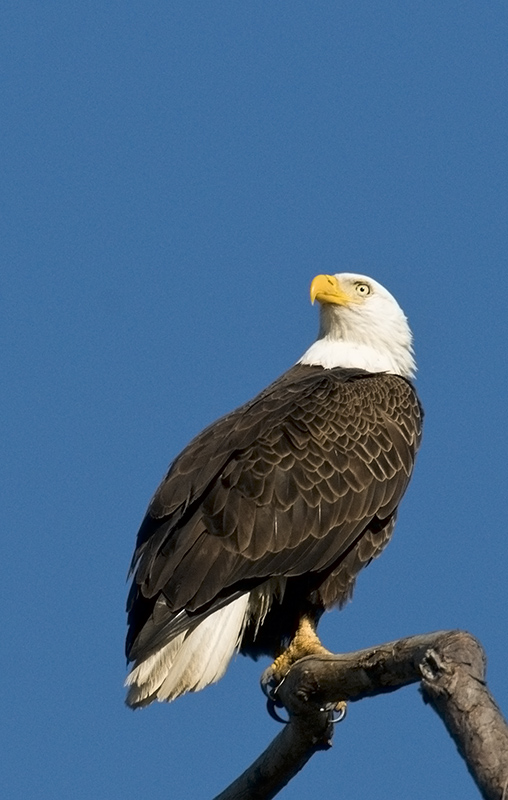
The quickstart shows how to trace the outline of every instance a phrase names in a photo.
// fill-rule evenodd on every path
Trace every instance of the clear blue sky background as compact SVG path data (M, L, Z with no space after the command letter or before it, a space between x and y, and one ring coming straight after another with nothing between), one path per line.
M319 272L360 271L384 283L398 297L414 329L419 368L418 386L427 414L423 448L389 549L359 579L355 599L344 612L328 614L321 630L330 649L348 650L419 632L460 627L478 635L488 652L490 687L508 712L506 457L508 245L507 134L507 5L501 0L426 2L380 0L224 2L6 0L0 14L0 137L3 499L2 572L2 797L43 799L210 798L227 785L279 731L266 714L257 679L267 663L238 658L220 684L196 695L134 713L123 706L125 577L139 521L169 461L204 425L252 396L293 363L316 335L317 313L307 298L311 278ZM299 799L322 796L377 799L479 796L442 725L413 688L352 706L330 752L318 755L280 796Z

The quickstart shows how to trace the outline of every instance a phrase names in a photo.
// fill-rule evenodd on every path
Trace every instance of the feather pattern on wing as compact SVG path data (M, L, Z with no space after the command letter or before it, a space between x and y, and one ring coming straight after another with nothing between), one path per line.
M358 571L383 549L393 529L397 507L409 480L421 434L421 408L411 382L397 375L299 364L292 368L253 400L209 426L178 456L155 494L139 533L132 564L134 575L129 601L128 658L139 664L186 629L181 619L200 621L240 596L280 577L274 597L300 581L300 589L324 608L347 600ZM254 621L252 637L257 635L259 624Z

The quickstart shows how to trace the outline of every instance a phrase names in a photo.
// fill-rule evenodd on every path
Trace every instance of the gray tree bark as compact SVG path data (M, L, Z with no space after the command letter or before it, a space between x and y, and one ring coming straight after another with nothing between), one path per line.
M393 691L408 684L420 682L423 698L437 713L445 724L480 791L484 800L508 800L508 726L485 684L485 654L479 642L466 631L442 631L410 637L352 653L303 658L294 665L278 689L277 697L289 714L289 722L258 759L214 800L269 800L277 795L317 751L331 748L333 732L330 709L342 701L354 702L370 696Z

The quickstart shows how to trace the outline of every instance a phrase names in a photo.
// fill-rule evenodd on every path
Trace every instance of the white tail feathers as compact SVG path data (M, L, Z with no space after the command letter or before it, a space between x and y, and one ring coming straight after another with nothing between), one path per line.
M223 676L232 657L239 646L248 613L249 594L245 594L221 609L208 616L195 627L185 631L133 669L127 678L125 684L129 689L126 702L131 708L146 705L154 700L169 701L188 691L197 691L218 680Z

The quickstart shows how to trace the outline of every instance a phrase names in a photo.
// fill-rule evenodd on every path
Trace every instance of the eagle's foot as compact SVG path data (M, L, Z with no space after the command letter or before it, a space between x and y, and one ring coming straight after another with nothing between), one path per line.
M272 684L269 680L265 682L266 672L269 672L270 667L263 675L261 681L262 688L267 697L267 710L270 716L276 721L283 724L287 724L290 719L284 719L279 713L277 709L284 707L277 695L278 690L286 678L284 678L276 685ZM334 725L343 721L347 714L347 710L348 706L346 701L339 701L335 703L328 704L320 710L329 714L329 722Z
M307 617L302 617L295 635L288 646L263 673L261 679L261 687L266 696L279 707L283 706L277 699L277 692L292 666L298 661L306 656L315 655L331 655L329 651L322 645L315 631L315 624Z

